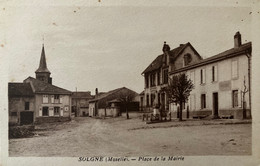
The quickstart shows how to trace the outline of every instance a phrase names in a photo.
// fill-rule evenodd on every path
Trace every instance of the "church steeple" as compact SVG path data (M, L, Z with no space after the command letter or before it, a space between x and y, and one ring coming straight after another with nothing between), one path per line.
M46 72L50 73L50 72L47 67L46 59L45 54L44 45L43 43L42 49L40 62L39 67L36 71L37 72Z
M47 67L46 59L45 54L44 43L42 47L41 57L39 65L39 68L35 71L36 75L36 79L43 81L47 83L50 83L51 85L52 81L52 77L51 79L50 74L51 74Z

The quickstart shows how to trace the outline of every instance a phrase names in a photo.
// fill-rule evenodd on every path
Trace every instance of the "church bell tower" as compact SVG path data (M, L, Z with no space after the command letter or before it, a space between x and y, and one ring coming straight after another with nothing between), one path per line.
M43 43L42 49L40 62L39 67L35 72L36 74L36 79L42 81L46 83L52 84L52 77L51 79L50 74L51 74L47 67L46 59L45 54L44 45Z

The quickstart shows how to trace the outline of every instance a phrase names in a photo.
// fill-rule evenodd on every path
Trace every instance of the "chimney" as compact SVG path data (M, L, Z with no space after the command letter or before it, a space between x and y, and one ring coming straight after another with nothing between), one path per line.
M95 94L97 97L98 93L98 88L96 88L95 90Z
M167 45L165 40L164 43L162 51L165 53L166 51L170 51L170 48L168 44Z
M239 31L235 33L237 34L234 35L234 48L237 48L241 46L241 35Z
M163 49L162 50L164 54L163 55L163 64L165 65L169 65L169 57L170 59L169 55L170 47L167 43L166 45L166 41L164 41Z

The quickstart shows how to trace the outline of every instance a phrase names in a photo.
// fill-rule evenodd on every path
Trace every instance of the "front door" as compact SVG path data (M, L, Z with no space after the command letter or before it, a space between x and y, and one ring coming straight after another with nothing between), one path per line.
M218 113L218 93L213 93L213 114L214 118L218 118L219 114Z
M165 93L161 93L162 97L161 95L161 102L162 100L161 104L162 108L161 106L163 112L165 109Z
M47 107L43 107L43 111L42 115L45 116L49 116L49 108Z

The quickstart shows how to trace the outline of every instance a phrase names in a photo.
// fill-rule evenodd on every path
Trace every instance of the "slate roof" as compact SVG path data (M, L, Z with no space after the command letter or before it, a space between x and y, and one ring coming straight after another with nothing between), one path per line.
M93 96L92 96L90 91L85 91L87 92L72 92L72 98L80 98L91 99L95 97Z
M34 93L47 94L66 94L71 95L71 91L69 91L65 89L58 87L48 83L46 83L42 81L36 79L32 77L28 77L28 78L24 80L24 83L28 83L31 82L32 88L34 92Z
M34 95L33 91L30 85L30 83L8 83L8 96L11 97L33 97Z
M44 44L42 48L42 49L40 62L39 67L35 72L36 73L41 72L45 72L50 73L50 72L47 67L46 59L45 55Z
M240 47L236 48L232 48L216 55L202 60L197 63L186 66L177 70L175 70L169 73L175 73L183 71L197 67L207 64L211 63L232 57L237 56L242 54L240 53L245 53L245 51L247 51L251 53L252 45L252 43L250 42L243 44Z
M157 57L142 73L142 74L144 73L151 72L151 71L159 69L163 64L163 54L162 54L158 56ZM170 51L170 57L171 59L175 59L187 45L190 45L189 41L188 43L184 44L182 44L178 47L175 48Z

